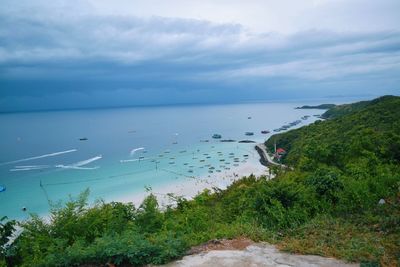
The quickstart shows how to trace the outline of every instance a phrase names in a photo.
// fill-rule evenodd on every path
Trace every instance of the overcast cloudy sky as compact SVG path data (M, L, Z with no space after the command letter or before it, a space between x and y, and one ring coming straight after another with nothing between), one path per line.
M85 1L37 0L0 0L0 111L133 105L192 103L215 103L336 96L400 94L400 0L275 0L201 0L196 1L180 0L89 0Z

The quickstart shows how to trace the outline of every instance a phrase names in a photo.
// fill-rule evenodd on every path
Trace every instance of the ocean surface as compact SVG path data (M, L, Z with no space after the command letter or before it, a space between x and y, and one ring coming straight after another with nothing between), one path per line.
M5 215L10 218L21 219L27 218L28 213L47 214L51 205L68 200L88 188L90 189L90 202L100 198L109 201L145 192L145 187L156 189L176 183L181 183L187 179L224 172L234 166L251 161L256 162L260 159L254 149L254 144L246 144L235 142L222 142L211 137L214 133L221 134L223 139L263 141L274 133L273 130L298 119L302 122L293 128L308 124L318 119L315 115L323 114L324 110L305 110L293 108L306 104L319 104L324 102L291 102L287 103L272 103L147 107L20 113L0 114L0 185L7 189L0 193L0 217ZM261 134L261 130L270 130L271 134ZM303 115L311 115L307 120L300 120ZM244 132L254 132L254 136L246 136Z

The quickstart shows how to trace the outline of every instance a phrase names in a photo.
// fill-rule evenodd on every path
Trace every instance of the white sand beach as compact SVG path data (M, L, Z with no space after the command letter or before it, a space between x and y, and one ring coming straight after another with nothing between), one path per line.
M236 180L240 179L244 176L248 176L252 174L256 176L266 175L268 178L268 168L262 165L258 162L246 162L230 169L219 173L214 173L200 177L186 178L184 182L178 181L167 186L152 188L151 192L156 195L161 207L172 203L168 195L170 192L176 196L181 196L190 199L192 198L205 189L210 189L214 188L225 189ZM151 193L149 192L142 192L130 196L126 196L112 200L128 203L128 202L132 202L135 206L139 206L145 197Z

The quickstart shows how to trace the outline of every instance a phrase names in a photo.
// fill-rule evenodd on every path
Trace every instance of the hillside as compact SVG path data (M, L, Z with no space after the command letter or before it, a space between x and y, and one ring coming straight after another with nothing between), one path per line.
M275 141L278 147L282 147L289 152L283 160L288 164L302 168L313 168L313 166L306 166L303 164L321 164L332 165L344 169L346 165L365 157L368 155L378 161L399 163L400 159L400 97L389 96L385 96L371 101L364 101L356 103L337 106L324 113L323 117L330 119L324 122L318 121L314 124L284 133L272 136L266 143L267 147L272 151Z
M399 264L400 248L400 97L387 96L371 101L336 107L331 119L272 136L266 143L270 150L275 142L289 152L283 160L293 168L284 169L272 168L275 178L249 176L235 182L225 190L206 190L190 201L180 196L170 195L175 205L160 209L155 196L151 193L138 208L131 204L100 202L90 208L86 203L88 191L65 206L53 208L50 223L36 216L21 224L25 230L13 245L0 252L0 267L7 262L10 266L89 266L104 266L107 262L122 266L141 266L147 264L162 264L183 256L192 247L213 239L243 237L272 243L284 251L333 257L352 262L360 262L365 266L395 266Z
M355 112L362 109L371 103L371 101L362 101L358 102L349 104L336 105L332 107L329 107L329 111L328 109L321 117L325 119L330 119L339 117L348 114ZM392 96L383 96L385 97L381 97L379 101L387 97L391 98L390 97Z

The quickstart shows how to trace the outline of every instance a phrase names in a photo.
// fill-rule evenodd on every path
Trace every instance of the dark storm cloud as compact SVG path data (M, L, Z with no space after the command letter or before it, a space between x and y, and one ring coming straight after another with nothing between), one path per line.
M271 96L280 97L282 93L296 95L329 94L339 87L357 93L361 91L379 94L378 86L384 86L388 92L397 90L400 71L400 31L385 31L369 33L341 33L326 31L305 31L290 35L271 33L263 34L250 32L237 24L219 24L198 20L156 17L142 18L127 16L107 16L91 15L61 16L48 13L29 16L12 12L1 12L0 17L0 101L0 111L35 108L75 107L136 104L155 104L216 101L231 101Z

